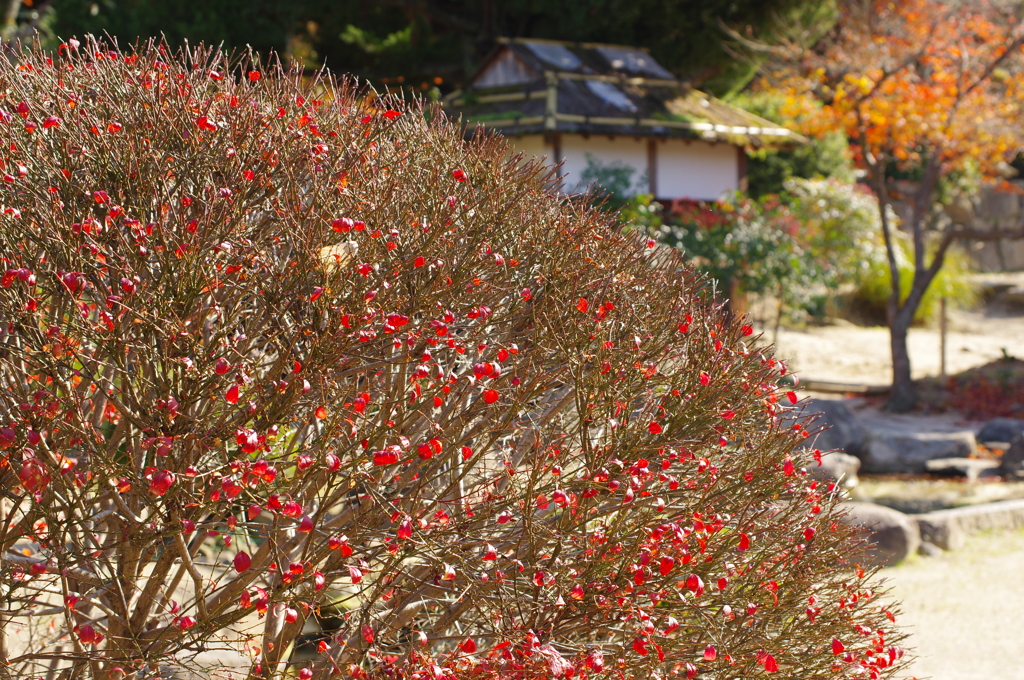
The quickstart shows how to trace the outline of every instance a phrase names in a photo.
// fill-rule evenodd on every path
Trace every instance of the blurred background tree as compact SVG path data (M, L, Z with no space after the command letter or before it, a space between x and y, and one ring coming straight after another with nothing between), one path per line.
M171 45L202 41L243 50L247 45L263 54L275 49L314 68L324 62L336 72L351 72L381 84L423 92L438 87L444 91L460 86L490 52L495 36L510 36L628 44L649 48L655 58L677 75L719 95L739 90L751 80L764 59L763 45L779 41L809 43L833 24L837 15L833 0L547 0L384 0L372 3L359 0L224 0L201 2L182 0L7 0L7 7L22 27L38 28L50 37L108 33L124 44L163 34Z

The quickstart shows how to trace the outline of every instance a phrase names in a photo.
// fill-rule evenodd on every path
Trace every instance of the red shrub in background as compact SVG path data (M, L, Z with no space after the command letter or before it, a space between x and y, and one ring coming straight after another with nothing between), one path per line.
M793 449L806 433L778 424L789 403L776 388L784 366L747 345L751 330L705 302L704 286L673 253L613 231L613 219L550 193L542 166L509 159L504 142L481 138L468 145L444 118L371 97L326 74L312 79L203 50L174 55L155 45L131 54L70 42L51 58L38 49L0 67L3 96L0 254L6 271L0 287L1 467L0 676L98 678L220 672L201 650L227 649L217 660L264 679L298 671L300 678L624 678L887 675L902 652L868 576L844 562L856 545L838 524L835 489L807 478ZM291 648L306 622L331 605L337 624L298 669Z

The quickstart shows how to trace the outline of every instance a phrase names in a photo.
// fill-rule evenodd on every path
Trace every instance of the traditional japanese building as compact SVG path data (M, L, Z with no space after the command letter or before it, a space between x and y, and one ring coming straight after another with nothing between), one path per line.
M663 202L681 199L716 200L745 186L746 147L802 143L803 138L789 130L690 87L659 64L644 50L624 46L568 43L529 39L499 39L496 49L463 90L451 93L443 104L452 115L461 115L471 132L477 125L496 130L508 137L516 149L529 155L546 157L551 163L562 163L562 188L568 192L578 186L588 163L630 169L633 180L629 193L650 193Z

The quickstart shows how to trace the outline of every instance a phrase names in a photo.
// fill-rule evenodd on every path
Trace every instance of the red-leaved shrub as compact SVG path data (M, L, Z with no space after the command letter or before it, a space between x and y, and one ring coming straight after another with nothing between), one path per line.
M704 284L670 251L615 231L613 218L551 193L545 167L510 157L500 139L465 141L456 125L325 75L311 78L201 49L175 55L156 45L128 53L70 40L53 56L36 49L2 66L0 284L1 640L0 676L113 679L192 672L206 678L230 666L255 677L449 679L749 677L765 673L800 679L887 675L903 652L869 578L849 563L855 544L837 521L836 490L806 477L804 454L790 453L807 433L778 421L791 404L776 385L785 367L751 346L751 329L705 301ZM293 641L329 614L333 625L301 650Z

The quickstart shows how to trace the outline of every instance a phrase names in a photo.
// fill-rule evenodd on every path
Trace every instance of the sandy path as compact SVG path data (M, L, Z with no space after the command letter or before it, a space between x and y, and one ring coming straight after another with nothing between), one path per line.
M884 328L867 328L843 325L798 330L780 329L778 341L778 357L789 360L794 371L802 378L832 381L847 381L864 384L888 384L891 380L891 366L888 329ZM1011 355L1024 359L1024 316L989 316L976 312L952 312L947 344L947 373L952 374L1002 358L1004 349ZM940 362L940 341L937 329L911 328L908 340L913 376L917 378L939 375Z
M914 647L919 658L904 675L939 680L1024 680L1024 578L1024 531L983 534L971 538L963 550L933 558L920 558L881 573L893 589L893 595L903 602L903 614L896 622L911 631L910 646Z

